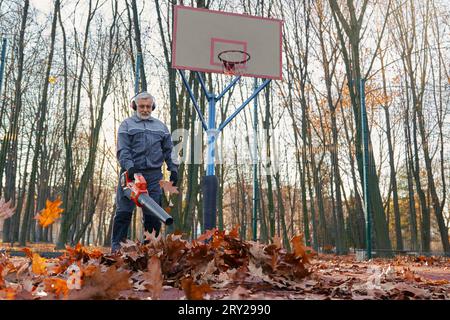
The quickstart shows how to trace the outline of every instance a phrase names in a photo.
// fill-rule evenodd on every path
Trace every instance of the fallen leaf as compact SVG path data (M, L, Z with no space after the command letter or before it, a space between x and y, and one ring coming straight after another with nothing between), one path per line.
M231 294L229 297L230 300L242 300L250 297L250 293L248 290L241 286L238 286Z
M100 267L97 266L92 269L90 275L85 274L83 287L82 290L71 290L67 299L82 300L110 300L118 298L121 291L130 289L131 285L129 280L130 276L128 271L123 270L119 271L115 266L109 267L105 272L101 272Z
M13 203L11 198L8 202L5 202L4 198L1 198L0 201L0 221L3 220L5 220L11 217L15 212L16 206L13 206Z
M202 241L210 239L214 234L215 233L215 229L209 229L211 230L207 230L195 240L199 241Z
M41 257L40 256L38 253L33 253L32 258L32 264L31 269L34 274L39 275L47 275L47 272L46 259Z
M67 288L71 290L76 289L81 289L83 281L83 273L80 267L75 263L74 263L67 268L67 272L69 276L66 281L66 284Z
M159 183L161 188L166 192L173 194L179 194L178 187L174 186L172 181L160 180L160 182Z
M404 268L402 272L405 279L412 282L421 282L421 280L420 276L418 276L412 271L408 268Z
M160 259L156 256L152 256L148 261L148 271L143 273L145 274L143 276L145 280L143 284L147 290L151 293L151 296L153 300L159 299L163 290L163 277L161 269L161 264Z
M429 297L429 294L425 290L418 288L416 288L412 286L405 283L400 283L395 285L394 290L397 290L404 294L408 297L411 297L417 299L423 299Z
M229 232L228 236L234 238L238 239L240 238L239 233L239 229L240 225L239 224L237 225Z
M203 300L205 294L212 291L212 288L207 284L198 285L194 284L193 279L189 277L182 280L181 281L181 285L185 294L187 299L190 300Z
M22 248L21 251L23 251L26 255L28 258L32 259L33 257L33 255L32 250L31 250L28 248Z
M3 288L5 289L0 289L0 300L14 300L16 296L17 292L12 288Z
M225 231L221 231L217 229L216 228L213 236L212 247L217 249L217 248L221 247L224 241L225 233Z
M278 248L282 248L282 243L281 238L275 235L272 239L273 244Z
M54 201L49 201L47 198L46 203L46 208L40 211L34 218L34 219L38 220L39 224L43 227L46 227L54 223L61 215L60 214L65 210L61 208L58 207L63 203L59 197Z
M45 290L46 292L54 294L57 299L61 295L66 298L68 294L69 289L65 280L57 278L47 278L45 279L44 280Z
M162 238L162 234L160 233L156 238L156 232L154 229L151 234L147 231L144 232L144 241L154 245L158 243Z
M4 287L5 286L5 282L3 278L3 271L4 267L0 264L0 288Z

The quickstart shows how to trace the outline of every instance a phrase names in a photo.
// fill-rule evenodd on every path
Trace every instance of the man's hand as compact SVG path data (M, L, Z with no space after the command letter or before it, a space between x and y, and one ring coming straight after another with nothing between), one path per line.
M137 173L136 169L133 167L131 167L127 170L128 174L128 179L134 180L134 174Z
M178 175L177 171L171 171L170 177L170 181L173 182L174 187L177 184L178 180Z

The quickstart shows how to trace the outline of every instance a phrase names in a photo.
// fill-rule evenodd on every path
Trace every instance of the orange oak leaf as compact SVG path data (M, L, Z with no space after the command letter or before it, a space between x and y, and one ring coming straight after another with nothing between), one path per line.
M3 269L4 269L2 265L0 263L0 288L4 287L5 283L2 275L3 273Z
M74 248L73 246L73 248L67 245L66 246L66 254L72 262L73 261L78 261L84 259L86 259L86 261L89 257L88 253L85 247L83 247L81 243L78 242Z
M67 297L69 290L69 289L65 280L57 278L48 278L44 279L44 287L46 292L53 293L58 299L61 294L65 297Z
M282 242L280 237L276 235L272 238L272 240L274 245L278 248L282 248Z
M33 253L32 260L32 272L37 275L47 275L46 259L41 257L40 256L38 253Z
M405 279L406 280L412 282L421 282L421 278L414 273L414 271L412 271L408 268L403 268L402 272Z
M239 239L239 229L240 225L239 224L237 225L229 232L228 236L234 238Z
M301 257L303 263L309 263L309 258L311 254L307 252L311 250L311 249L305 246L304 245L302 239L302 235L298 235L300 236L294 236L291 240L291 242L293 246L294 253L296 257L297 258Z
M117 266L110 266L104 273L99 266L89 267L89 270L83 270L83 286L82 290L71 290L68 299L72 300L92 300L90 299L101 300L103 299L108 300L118 299L121 291L128 290L131 288L129 271L123 270L117 270Z
M56 219L60 218L60 214L65 210L59 207L62 203L62 202L59 196L55 201L49 201L47 198L46 203L46 208L40 211L34 218L34 219L38 220L39 224L43 227L46 227L52 224L56 221Z
M33 254L31 249L27 248L22 248L21 251L23 251L26 255L27 257L31 259L33 258Z
M215 230L212 243L212 247L217 249L217 248L221 247L223 242L224 242L225 232L220 230L216 229Z
M179 192L177 187L172 185L174 184L170 181L160 180L159 185L160 183L160 187L164 190L164 192L174 193L172 194L178 194Z
M103 253L100 250L96 249L92 249L89 253L88 251L89 258L94 259L101 259L99 258L103 257Z
M193 280L189 277L190 278L186 278L181 281L181 285L185 294L187 299L190 300L203 300L205 294L212 291L211 287L207 284L198 285L194 284Z
M0 300L14 300L16 296L17 293L15 289L10 287L2 289L0 289Z
M215 229L211 229L207 230L195 240L199 241L202 241L210 239L214 234L215 233Z

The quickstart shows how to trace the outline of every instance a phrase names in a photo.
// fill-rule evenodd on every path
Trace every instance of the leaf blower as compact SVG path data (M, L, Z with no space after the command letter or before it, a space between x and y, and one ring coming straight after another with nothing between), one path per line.
M142 207L147 209L150 214L157 218L162 222L167 225L171 225L173 222L173 218L150 197L147 190L147 183L144 177L139 173L134 174L134 181L128 177L128 172L126 171L121 174L121 185L123 189L124 193L126 197L134 202L137 206Z

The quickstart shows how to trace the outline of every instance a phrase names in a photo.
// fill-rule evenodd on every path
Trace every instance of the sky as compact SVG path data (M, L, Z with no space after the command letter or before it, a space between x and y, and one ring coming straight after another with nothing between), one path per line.
M52 11L53 5L53 1L51 0L30 0L30 2L31 6L35 8L44 13L49 13Z

